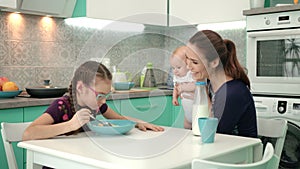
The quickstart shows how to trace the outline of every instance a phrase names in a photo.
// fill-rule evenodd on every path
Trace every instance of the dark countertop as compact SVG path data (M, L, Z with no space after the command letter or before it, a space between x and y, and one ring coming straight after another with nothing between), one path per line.
M23 96L25 97L18 97L20 96L13 98L0 98L0 109L14 108L23 107L37 106L50 105L56 98L34 98ZM134 98L140 98L158 96L167 96L172 95L172 90L151 90L149 91L129 91L131 92L126 91L116 92L111 95L108 99L109 100L116 100Z
M300 10L300 5L288 5L286 6L269 7L267 8L256 8L248 10L244 10L243 13L243 15L247 16L254 15L262 14L273 13L278 13L282 12L295 11Z

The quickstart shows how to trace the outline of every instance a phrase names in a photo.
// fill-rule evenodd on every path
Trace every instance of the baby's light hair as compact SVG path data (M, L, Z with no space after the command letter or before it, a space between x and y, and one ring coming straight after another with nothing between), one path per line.
M177 48L176 48L173 53L172 52L171 58L178 57L183 60L185 61L186 60L186 56L187 46L181 46Z

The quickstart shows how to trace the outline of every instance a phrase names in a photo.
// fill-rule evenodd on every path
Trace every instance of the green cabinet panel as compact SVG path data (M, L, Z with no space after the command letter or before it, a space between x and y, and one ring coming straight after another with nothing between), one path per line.
M76 5L75 5L72 17L82 17L86 16L86 0L77 0L76 3Z
M108 106L116 112L119 113L121 110L120 106L121 108L120 104L121 106L121 100L109 100L106 102Z
M155 125L171 126L172 124L172 116L171 97L159 96L155 97L140 98L121 100L121 110L120 114L140 119L150 123L157 124Z
M48 107L48 105L46 106L40 106L28 107L24 107L24 122L34 121L35 119L45 112L45 111Z
M120 107L121 101L119 100L110 100L106 101L107 105L113 110L117 113L121 112L120 111ZM105 119L102 115L98 115L96 118L99 120L101 120Z
M10 109L1 109L0 112L0 122L23 122L23 108L14 108ZM24 158L23 149L22 149L18 147L17 146L15 142L13 145L14 152L17 160L17 164L19 169L23 169L23 164ZM8 166L6 156L2 139L2 135L1 134L0 141L0 163L1 169L8 169Z
M178 106L176 106L172 105L173 120L173 124L172 127L180 128L184 128L184 113L183 109L181 105L181 104L180 100L179 103L180 105Z

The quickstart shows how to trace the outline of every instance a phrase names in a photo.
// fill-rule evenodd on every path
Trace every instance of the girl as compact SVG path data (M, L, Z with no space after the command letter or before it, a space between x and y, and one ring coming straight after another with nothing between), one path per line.
M256 112L252 95L250 92L250 82L244 70L237 59L235 46L233 42L225 39L223 40L220 35L215 32L208 30L204 30L198 32L189 40L187 54L186 53L188 66L191 71L194 79L196 80L205 78L209 79L209 89L212 105L212 113L218 118L219 122L217 130L218 133L230 134L249 137L257 137L257 133Z
M94 61L87 61L76 70L70 85L68 94L58 99L52 103L42 115L32 122L30 126L26 129L23 135L23 140L41 139L50 138L63 134L73 134L79 132L86 123L90 121L90 114L95 116L96 112L100 112L105 117L111 119L129 119L137 122L136 127L144 131L148 129L155 131L161 131L165 130L161 127L144 122L143 121L119 115L107 106L106 101L111 91L112 75L108 69L103 65Z

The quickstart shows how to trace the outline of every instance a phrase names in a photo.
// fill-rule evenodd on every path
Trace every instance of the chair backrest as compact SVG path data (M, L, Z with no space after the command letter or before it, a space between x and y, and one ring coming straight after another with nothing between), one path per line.
M192 162L192 169L277 169L275 168L274 167L274 160L276 160L276 156L274 153L274 149L271 143L267 143L262 160L254 163L244 164L235 164L223 163L211 161L204 160L198 159L194 159Z
M283 148L286 136L287 130L287 120L281 119L271 119L261 118L257 118L257 122L258 134L260 136L268 137L277 139L276 140L276 142L274 146L275 152L275 154L279 157L281 157L281 155Z
M10 169L18 169L18 168L12 145L12 142L17 142L22 140L22 136L24 132L27 127L31 122L21 123L10 123L2 122L1 125L1 131L4 147L6 155L9 168Z

